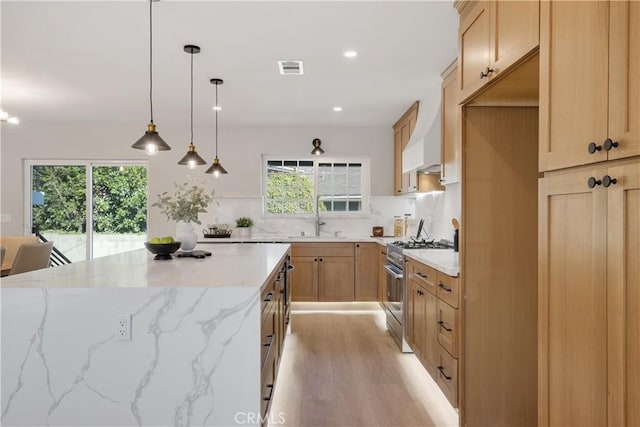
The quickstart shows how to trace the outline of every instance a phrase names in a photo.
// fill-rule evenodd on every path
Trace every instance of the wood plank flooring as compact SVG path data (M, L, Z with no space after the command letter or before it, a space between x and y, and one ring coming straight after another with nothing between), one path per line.
M291 329L286 341L271 409L270 426L312 427L329 426L333 427L416 426L454 427L458 425L458 414L449 404L435 383L413 354L403 354L387 332L384 313L376 303L351 303L344 306L350 310L306 310L314 305L304 304L305 311L293 305Z

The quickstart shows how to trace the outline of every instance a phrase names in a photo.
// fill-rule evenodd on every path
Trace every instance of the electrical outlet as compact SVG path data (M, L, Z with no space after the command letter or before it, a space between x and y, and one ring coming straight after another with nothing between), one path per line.
M126 315L118 318L117 321L116 336L116 340L121 341L130 341L132 337L131 329L132 319L132 315Z

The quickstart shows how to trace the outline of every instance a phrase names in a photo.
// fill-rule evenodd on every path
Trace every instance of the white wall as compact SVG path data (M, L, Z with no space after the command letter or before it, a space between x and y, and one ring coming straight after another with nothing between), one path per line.
M252 128L219 128L219 158L229 174L216 179L204 173L205 167L191 171L175 163L185 154L188 143L187 130L158 127L160 134L172 146L172 150L150 157L138 150L131 149L130 145L142 135L145 125L143 120L139 126L118 126L97 122L90 125L30 124L26 118L19 126L2 126L0 143L1 165L0 177L1 181L0 214L11 215L11 221L0 224L2 234L22 234L24 230L23 211L24 159L88 159L111 160L149 160L149 203L153 203L159 193L173 189L174 182L182 183L191 175L215 190L217 197L259 197L261 193L261 154L310 154L312 138L320 138L327 155L368 155L371 161L371 192L373 196L391 196L393 189L393 137L391 128L387 126L372 128L280 128L274 127ZM197 129L195 143L199 152L210 164L213 157L214 145L212 128ZM174 234L175 224L168 224L157 208L149 208L149 233L156 235Z

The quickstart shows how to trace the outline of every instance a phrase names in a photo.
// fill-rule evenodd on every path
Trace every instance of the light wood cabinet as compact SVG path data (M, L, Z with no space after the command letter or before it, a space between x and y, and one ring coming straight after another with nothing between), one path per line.
M292 258L292 262L296 269L291 274L291 283L292 301L318 301L318 256L294 256Z
M460 101L465 100L471 97L487 84L499 76L537 47L539 42L540 1L497 1L456 2L456 6L460 12L458 86L460 90Z
M545 171L639 155L640 151L640 4L634 1L560 2L545 2L541 2L540 69L540 147L539 170Z
M386 272L383 266L387 263L386 256L386 246L378 245L378 300L381 304L386 294Z
M457 76L457 60L443 72L442 76L443 80L441 92L442 99L441 129L441 178L440 180L443 185L459 182L460 161L461 151L459 133L459 114Z
M378 280L379 275L378 260L378 251L379 245L376 243L355 243L355 301L376 301L379 299L378 294Z
M399 195L411 192L415 192L417 189L417 181L412 181L411 174L402 172L402 154L408 143L417 121L418 105L418 101L416 101L393 126L394 136L394 194ZM409 188L414 185L416 188Z
M638 329L640 234L640 160L631 161L611 162L594 167L589 166L546 175L540 185L540 221L539 344L539 425L638 425L639 362ZM590 178L595 187L588 185ZM616 179L615 183L604 177Z
M291 274L292 286L292 301L354 301L354 280L355 276L354 253L354 243L317 243L296 243L292 245L292 262L296 268Z
M354 257L327 257L323 256L319 258L318 285L318 301L325 301L329 302L340 301L354 301Z

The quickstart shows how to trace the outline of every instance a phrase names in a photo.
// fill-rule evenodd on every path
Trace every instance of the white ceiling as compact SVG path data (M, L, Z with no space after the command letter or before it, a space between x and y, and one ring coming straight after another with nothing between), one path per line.
M183 124L189 120L189 55L183 52L184 44L198 44L203 51L194 57L195 122L213 120L214 86L208 83L210 78L217 77L226 81L219 89L221 126L391 126L412 102L430 94L439 98L440 73L457 55L457 14L450 1L335 2L330 1L274 2L162 1L154 4L154 118L160 129L169 124ZM95 1L4 1L0 3L1 22L2 108L21 119L23 126L44 122L124 124L139 123L142 130L148 120L148 2L143 0L99 2ZM281 76L278 72L277 60L304 60L305 76ZM356 59L344 58L342 53L350 48L360 53ZM331 109L337 104L345 110L338 114Z

